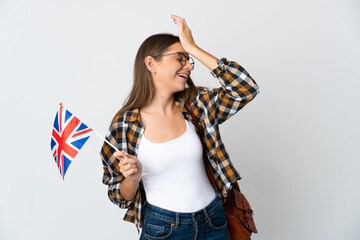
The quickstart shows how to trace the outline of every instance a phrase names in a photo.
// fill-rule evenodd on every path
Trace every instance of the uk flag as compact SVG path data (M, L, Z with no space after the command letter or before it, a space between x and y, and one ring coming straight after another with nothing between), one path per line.
M52 133L51 144L51 148L53 157L56 163L61 175L63 180L69 166L77 154L89 138L93 130L87 126L60 104L60 109L56 114Z

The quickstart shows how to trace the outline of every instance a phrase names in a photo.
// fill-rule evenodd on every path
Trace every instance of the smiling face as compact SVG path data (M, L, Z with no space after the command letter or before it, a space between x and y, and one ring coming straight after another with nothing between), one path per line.
M184 90L186 87L186 82L189 77L192 70L193 70L193 66L187 60L184 66L180 63L183 59L182 55L176 54L171 54L179 52L184 53L187 57L188 55L183 48L180 42L177 42L169 47L162 55L170 54L166 56L162 56L159 60L154 62L152 69L153 69L153 74L152 74L157 91L169 91L172 93L178 92Z

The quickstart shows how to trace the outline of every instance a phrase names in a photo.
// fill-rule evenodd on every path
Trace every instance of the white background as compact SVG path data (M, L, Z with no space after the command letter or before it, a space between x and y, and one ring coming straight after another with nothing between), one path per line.
M53 121L60 101L83 121L104 135L114 114L122 105L132 86L133 61L140 44L150 35L161 32L177 33L177 26L168 15L175 14L185 18L198 45L218 58L225 57L241 64L257 82L261 93L247 106L221 126L222 137L231 159L243 177L240 185L255 211L255 219L259 232L252 238L258 240L301 240L305 239L350 240L360 239L360 190L359 109L360 3L355 0L322 0L287 1L283 0L223 1L105 1L83 0L47 1L36 0L30 1L0 0L0 100L1 104L0 239L9 240L16 239L138 239L135 225L121 220L126 212L110 202L107 197L107 187L102 184L102 167L99 155L102 141L93 135L70 166L63 182L50 152L50 140ZM219 82L197 61L192 77L196 84L218 88Z

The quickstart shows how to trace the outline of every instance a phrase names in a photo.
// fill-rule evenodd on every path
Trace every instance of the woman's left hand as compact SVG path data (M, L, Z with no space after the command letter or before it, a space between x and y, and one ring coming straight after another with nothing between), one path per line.
M171 17L174 21L174 23L178 25L179 29L178 35L181 43L184 49L187 53L190 53L193 48L197 46L194 41L191 31L187 25L185 19L175 15L171 15Z

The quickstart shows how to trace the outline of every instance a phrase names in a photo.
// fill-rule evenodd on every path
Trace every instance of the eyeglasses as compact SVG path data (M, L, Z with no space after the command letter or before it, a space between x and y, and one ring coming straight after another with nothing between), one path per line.
M175 52L177 53L173 53L158 55L152 57L157 58L163 56L173 55L178 54L179 58L180 59L176 59L182 64L180 65L184 66L186 65L186 61L188 61L192 66L194 68L195 63L192 57L184 55L186 54L182 52Z

